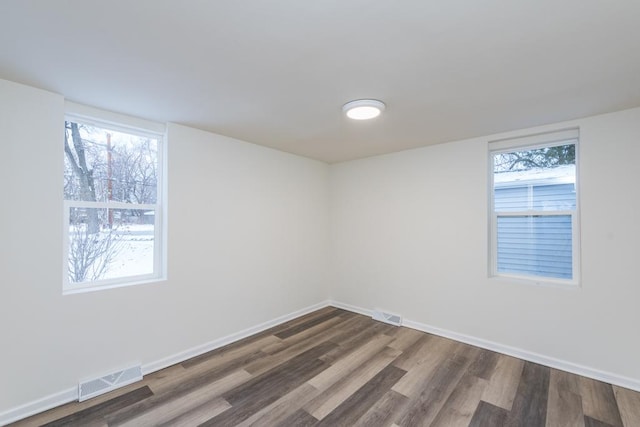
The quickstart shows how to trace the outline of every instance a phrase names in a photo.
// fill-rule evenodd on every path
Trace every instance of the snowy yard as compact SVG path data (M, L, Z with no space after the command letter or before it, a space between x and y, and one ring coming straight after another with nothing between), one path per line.
M99 278L102 280L114 279L124 277L152 274L154 265L154 224L128 224L115 229L113 234L115 255L107 267L106 272ZM82 235L74 226L70 226L70 236L73 240L75 236ZM108 236L108 232L103 231L100 235ZM102 262L101 258L96 263Z
M106 279L147 274L153 273L153 268L154 256L153 252L154 246L154 225L130 225L126 226L122 233L118 233L120 241L121 237L122 246L116 258L110 265L104 279Z

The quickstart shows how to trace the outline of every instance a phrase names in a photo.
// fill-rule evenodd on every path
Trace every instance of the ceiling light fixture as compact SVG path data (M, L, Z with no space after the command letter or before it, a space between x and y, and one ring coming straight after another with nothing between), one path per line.
M342 109L349 118L357 120L365 120L374 118L380 115L382 111L384 111L386 107L384 103L378 100L368 99L362 99L349 102L343 105Z

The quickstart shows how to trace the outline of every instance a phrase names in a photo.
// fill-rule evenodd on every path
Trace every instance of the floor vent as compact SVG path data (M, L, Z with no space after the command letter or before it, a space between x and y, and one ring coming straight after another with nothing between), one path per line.
M139 365L119 371L117 371L99 378L92 379L85 381L79 383L79 397L78 399L80 402L113 390L135 382L143 379L142 376L141 366Z
M372 319L376 320L397 326L402 326L402 316L385 312L375 309L377 310L373 310Z

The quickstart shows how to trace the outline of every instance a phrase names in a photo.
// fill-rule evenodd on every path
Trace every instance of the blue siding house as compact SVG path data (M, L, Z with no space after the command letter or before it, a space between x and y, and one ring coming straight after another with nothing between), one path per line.
M573 251L572 230L576 207L575 165L537 171L502 172L494 174L494 199L495 225L497 233L496 264L497 273L538 276L561 279L573 279Z

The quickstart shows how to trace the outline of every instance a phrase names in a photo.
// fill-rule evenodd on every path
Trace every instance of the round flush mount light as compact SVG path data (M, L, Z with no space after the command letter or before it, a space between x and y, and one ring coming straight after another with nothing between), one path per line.
M354 100L343 105L342 109L349 118L357 120L365 120L374 118L380 115L382 111L384 111L386 107L384 103L378 100L368 99L362 99L360 100Z

